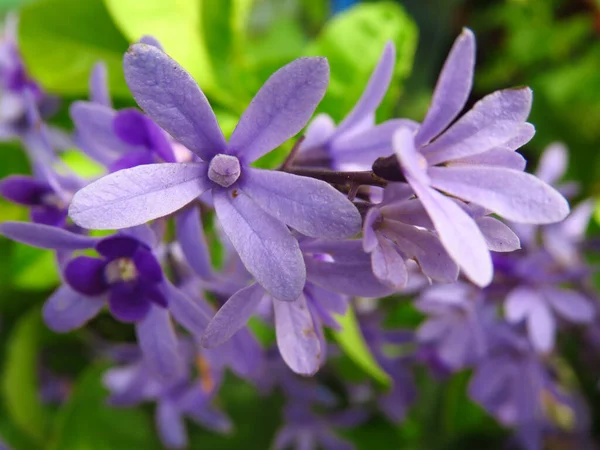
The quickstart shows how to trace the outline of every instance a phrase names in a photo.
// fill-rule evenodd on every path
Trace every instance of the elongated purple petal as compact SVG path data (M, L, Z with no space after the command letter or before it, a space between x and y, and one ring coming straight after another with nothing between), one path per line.
M157 402L155 421L160 438L162 442L167 448L174 449L182 449L188 447L188 437L183 417L174 401L167 399Z
M595 318L595 312L592 301L576 291L558 288L547 288L542 291L544 296L553 308L559 315L568 320L575 323L589 323Z
M196 339L200 339L203 335L210 320L210 317L197 300L190 298L179 289L167 281L161 287L161 291L168 300L169 306L169 310L176 321L190 332Z
M90 100L95 103L109 107L113 106L112 105L110 94L108 89L107 72L106 66L104 62L98 62L93 66L89 84Z
M63 229L47 225L25 222L16 222L8 221L0 223L0 234L8 238L34 247L57 250L66 250L70 251L93 248L99 239L70 232Z
M432 186L464 200L484 207L511 221L522 223L543 224L557 222L565 218L569 212L569 206L565 198L557 191L532 175L515 170L480 166L482 167L440 167L430 168L429 173Z
M408 178L409 182L418 197L429 214L442 243L450 255L463 271L468 278L476 284L482 287L486 286L491 282L493 271L490 255L483 235L471 217L452 200L423 185L419 181Z
M521 286L514 289L508 294L504 307L506 319L512 323L518 323L525 319L533 310L535 304L543 302L543 300L536 291L528 287Z
M144 360L148 365L153 374L164 379L171 379L175 378L183 373L183 364L178 349L178 343L176 335L167 310L157 306L152 306L146 317L136 324L136 331L138 342L143 353Z
M383 220L380 212L378 208L371 208L367 213L364 220L363 229L363 250L368 253L372 252L379 244L377 234L374 228L377 224L378 221Z
M305 154L305 152L315 151L326 145L332 136L336 128L333 120L329 115L321 113L314 117L308 126L305 133L305 138L301 144L298 158L304 160L305 158L310 160L312 155Z
M44 305L42 311L44 320L50 329L57 332L67 332L82 327L85 323L98 314L105 304L105 299L85 296L64 285L57 289L48 299Z
M295 300L301 293L305 283L306 275L302 254L297 241L290 233L286 226L262 210L258 205L242 192L236 189L228 190L213 190L214 205L217 215L225 233L235 248L246 268L255 278L271 295L280 300L291 301Z
M559 143L555 143L546 148L539 162L535 175L543 181L551 185L560 180L566 171L568 163L568 151L564 145Z
M151 164L156 162L155 158L153 154L147 151L143 150L135 150L128 153L121 157L111 164L109 166L109 172L116 172L121 170L143 165Z
M486 241L489 249L496 252L511 252L521 248L519 237L506 225L497 219L490 217L482 217L475 220Z
M476 166L480 165L487 166L499 167L523 171L526 166L526 161L524 157L518 153L514 151L502 148L496 148L485 152L451 161L448 165L453 166L467 165L470 166L474 165Z
M329 80L329 68L326 58L312 57L298 59L280 69L271 76L258 92L242 116L230 139L229 146L229 153L236 155L245 163L249 163L277 147L298 133L308 122L325 93Z
M140 225L178 210L199 196L212 186L206 176L206 165L198 163L165 163L139 166L110 174L94 182L77 192L69 208L69 213L74 222L85 228L98 229L117 229Z
M41 204L43 200L43 196L52 192L51 187L47 184L30 176L20 175L11 175L0 180L0 195L9 201L23 205L32 206Z
M551 311L547 304L543 301L532 304L532 308L527 318L527 329L530 341L535 349L541 353L546 353L552 350L555 342L556 328L556 323Z
M217 153L223 153L227 145L211 107L203 92L191 76L175 61L162 51L153 46L145 44L133 44L124 56L124 72L127 83L138 105L161 127L201 158L207 161Z
M387 239L382 237L378 239L378 244L373 250L371 254L371 264L374 275L385 284L393 288L399 289L405 286L408 280L408 273L404 260L392 243Z
M286 363L294 372L304 375L313 375L320 367L321 351L319 339L315 331L313 322L304 295L300 295L297 300L290 302L273 301L275 316L275 324L278 347L282 357Z
M146 125L146 121L147 119L142 112L134 108L127 108L117 112L113 121L113 129L116 135L123 141L133 146L140 146L148 148L150 147Z
M416 146L420 147L430 141L442 132L460 112L466 103L472 87L475 58L475 38L471 30L465 29L455 42L448 56L438 79L431 105L415 140Z
M484 152L498 146L513 144L513 140L519 143L527 140L532 134L532 125L524 123L531 109L532 97L532 90L527 88L498 91L483 98L468 112L441 136L422 150L431 164L436 164L458 158Z
M396 54L393 42L389 41L385 46L381 56L368 82L366 87L356 105L339 125L336 131L336 135L340 135L362 121L367 117L375 112L383 99L386 93L392 78L396 60Z
M259 206L278 220L308 236L333 239L340 239L349 238L359 233L362 223L361 216L357 209L347 197L325 182L316 179L294 175L282 172L248 168L245 172L243 191Z
M210 322L202 339L202 345L207 348L214 348L228 341L233 335L244 327L249 319L255 312L261 300L265 297L266 291L257 283L242 289L229 298L227 302L222 306Z
M179 212L175 217L175 223L177 238L181 246L182 251L188 263L198 276L204 280L211 280L214 276L214 271L211 263L210 256L202 224L200 212L197 208L188 208Z
M406 128L399 128L394 134L392 139L393 148L401 168L407 176L427 186L430 180L427 174L428 163L422 155L416 149L412 132Z

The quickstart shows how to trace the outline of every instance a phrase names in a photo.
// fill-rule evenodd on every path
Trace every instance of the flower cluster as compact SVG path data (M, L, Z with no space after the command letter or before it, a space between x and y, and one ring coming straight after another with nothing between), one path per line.
M275 72L256 94L227 140L210 105L196 81L150 36L131 46L123 58L125 80L140 109L114 110L106 84L106 70L101 62L94 67L90 82L90 101L74 101L69 110L76 129L68 139L106 170L98 179L81 178L62 164L57 134L42 121L49 98L27 75L12 38L5 40L0 66L2 129L21 138L32 162L33 176L12 175L0 181L1 196L31 209L31 222L1 222L0 233L13 240L55 251L63 283L44 304L43 316L50 329L63 333L83 326L107 308L114 319L135 326L138 347L116 352L119 365L105 374L111 404L125 406L154 401L158 429L164 444L177 449L187 445L184 416L218 432L228 432L234 425L214 404L226 368L267 391L276 386L286 395L285 424L277 436L275 448L348 448L331 429L349 427L367 418L365 404L373 404L393 421L401 421L418 396L410 368L421 363L441 377L469 368L474 370L469 395L500 422L518 430L517 436L528 449L540 448L543 434L560 426L548 413L555 406L577 414L574 398L564 391L546 356L553 351L557 329L595 323L597 304L587 285L591 271L580 253L592 207L583 201L570 216L566 196L573 196L572 186L554 185L565 170L566 150L558 145L548 149L535 176L525 172L525 159L517 150L533 137L535 129L527 120L533 97L530 88L500 90L485 97L464 113L474 78L475 38L467 29L456 40L440 74L428 112L421 123L399 117L376 124L375 113L390 84L396 60L394 45L388 42L359 101L339 125L325 114L313 116L329 85L329 65L324 57L299 58ZM339 349L328 341L325 329L339 330L338 317L356 308L362 335L376 362L391 379L392 390L381 394L368 383L344 386L351 402L348 410L315 379L300 379L294 374L313 376ZM382 324L381 297L415 295L414 307L426 316L417 330L386 329ZM307 126L281 167L271 170L256 167L257 159L295 138ZM264 349L248 326L253 320L274 325L277 348ZM212 248L221 250L223 262L217 268L210 259ZM385 350L390 346L409 350L391 357ZM216 236L206 237L205 226L210 222ZM100 236L94 230L117 230Z

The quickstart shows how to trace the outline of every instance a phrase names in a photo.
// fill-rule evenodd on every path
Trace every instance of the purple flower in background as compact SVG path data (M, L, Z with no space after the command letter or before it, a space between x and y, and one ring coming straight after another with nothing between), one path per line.
M301 239L300 245L303 252L307 273L307 282L301 295L293 301L283 301L270 296L261 286L255 283L235 293L215 315L208 327L202 341L206 347L211 348L218 346L230 339L245 324L265 299L269 299L273 305L278 348L285 362L294 372L306 375L315 374L324 360L325 342L321 325L336 327L337 324L331 313L343 314L347 306L346 297L339 294L370 297L380 297L394 292L376 279L372 273L369 258L362 250L360 241L323 241L311 239Z
M0 223L0 234L12 239L35 247L65 251L73 251L93 248L101 257L78 256L65 263L63 272L64 284L56 290L46 302L43 308L44 320L51 329L58 332L67 332L80 327L99 313L107 303L113 317L124 322L135 322L138 341L148 363L158 375L167 378L181 369L177 352L177 342L170 316L200 340L210 317L200 305L190 299L165 278L154 250L158 243L156 236L150 228L143 226L123 230L119 234L101 238L95 238L72 233L62 229L38 224L15 222Z
M466 283L460 282L449 285L435 285L428 288L420 295L415 304L416 308L429 316L417 330L416 338L422 344L435 352L439 361L452 371L457 371L475 363L485 356L488 346L487 342L489 330L494 324L494 318L495 312L492 306L484 303L484 292L476 287Z
M416 127L415 123L409 120L401 119L393 119L377 126L375 124L375 112L386 94L393 75L396 59L394 46L392 42L388 42L377 65L374 70L363 93L355 106L342 122L336 128L332 119L326 114L319 114L309 125L306 131L304 140L300 146L298 154L293 163L302 166L327 166L337 170L369 170L375 159L380 156L386 156L393 153L391 142L393 132L401 126Z
M416 261L424 274L434 280L447 283L455 281L458 276L458 268L441 244L436 234L428 230L434 228L419 199L414 199L412 189L406 184L392 183L384 190L383 201L370 209L365 218L363 228L363 249L370 254L373 272L381 281L397 289L404 288L408 282L408 272L406 260L411 259Z
M477 224L459 205L443 193L480 206L511 221L536 224L557 222L565 218L569 210L568 203L559 193L542 181L531 175L523 172L525 161L515 150L530 140L535 130L526 120L530 110L532 97L530 89L510 89L493 93L480 101L469 111L455 121L467 101L471 89L475 56L475 38L469 30L465 30L455 43L440 75L429 110L422 124L415 130L405 127L395 132L393 139L393 146L404 175L430 217L443 245L465 274L478 285L485 286L491 282L493 270L487 243Z
M299 297L305 284L305 269L298 243L288 230L287 225L306 235L336 239L353 236L360 230L361 218L353 204L326 182L285 173L250 168L249 164L296 134L307 122L326 90L329 71L325 58L301 58L280 69L262 87L240 120L227 144L207 99L189 74L163 52L151 45L137 44L131 47L124 59L125 76L134 97L150 118L198 156L202 161L191 163L150 164L116 172L97 181L77 193L70 207L70 215L79 226L98 229L127 228L175 212L207 191L211 191L216 212L225 233L232 243L248 270L261 285L276 298L291 301Z
M186 369L181 376L168 382L155 376L147 365L140 352L129 352L128 358L120 361L123 365L108 370L104 375L104 383L111 393L107 401L112 405L119 407L130 407L146 401L156 402L155 419L159 435L164 445L169 448L186 448L188 444L184 418L188 417L198 424L218 433L229 433L232 429L232 424L225 414L213 406L212 402L222 383L225 368L217 361L213 360L211 352L206 351L199 353L188 342L182 341L180 351L186 364ZM191 364L195 364L198 378L192 379L190 374Z

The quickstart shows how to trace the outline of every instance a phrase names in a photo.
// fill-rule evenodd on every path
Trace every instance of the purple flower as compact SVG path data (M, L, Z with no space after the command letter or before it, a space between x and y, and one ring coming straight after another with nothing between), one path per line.
M345 297L338 294L369 297L377 297L387 295L394 291L381 284L372 274L368 256L362 250L360 241L322 241L311 239L302 239L300 243L304 256L307 272L307 282L300 296L293 301L282 301L271 296L259 285L255 283L235 293L215 315L208 327L202 341L207 348L213 348L229 340L248 320L256 311L262 301L266 298L273 303L275 325L278 347L283 359L294 372L306 375L312 375L317 371L324 360L325 342L321 325L338 326L331 313L344 314L347 304Z
M319 114L309 125L306 131L305 138L301 144L298 155L294 160L295 164L302 166L327 166L337 170L369 170L375 159L380 156L386 156L392 153L391 140L394 131L401 126L416 127L415 123L409 120L399 119L394 119L379 125L375 126L375 112L385 95L392 78L396 61L395 48L392 42L388 42L377 65L374 70L363 93L355 106L342 122L336 128L332 119L326 114Z
M443 194L447 194L482 207L511 221L527 223L552 223L564 219L569 211L568 203L559 193L537 178L524 172L524 159L514 150L530 140L534 133L533 126L525 122L531 107L531 92L528 88L498 91L482 99L469 111L455 121L466 102L471 89L475 54L475 38L469 30L465 30L455 43L440 75L429 111L419 129L401 128L393 136L393 146L404 175L430 217L443 245L465 274L478 285L485 286L491 282L493 269L486 241L480 229L470 216L455 202Z
M392 183L384 191L383 201L370 209L365 218L363 228L363 249L370 254L373 273L383 282L397 289L404 288L408 282L408 272L406 261L411 258L416 261L424 274L434 280L447 283L455 281L458 276L458 267L449 256L434 232L429 231L433 226L419 199L412 198L413 192L407 184Z
M205 191L211 191L216 212L221 225L250 273L274 297L291 301L299 297L305 284L305 269L298 243L288 230L287 225L306 235L337 239L352 236L359 231L361 223L360 215L352 203L327 183L286 173L251 168L249 164L296 134L306 123L324 94L328 83L328 66L324 58L304 58L296 60L275 73L260 90L240 120L228 143L219 128L214 114L204 95L188 73L159 49L145 44L136 44L125 54L124 67L127 82L138 103L155 122L198 156L202 161L191 163L150 164L116 172L97 181L77 193L70 207L70 215L76 223L87 228L105 229L124 228L140 224L176 211L194 200Z

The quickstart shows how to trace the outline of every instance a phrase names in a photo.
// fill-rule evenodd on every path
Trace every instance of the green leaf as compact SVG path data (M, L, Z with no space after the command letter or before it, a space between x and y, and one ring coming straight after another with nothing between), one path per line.
M122 68L122 57L129 44L114 25L101 0L40 0L25 6L20 13L19 36L21 50L27 67L32 76L42 84L48 91L65 95L85 95L88 90L88 81L92 65L101 60L107 64L111 91L116 96L130 96L124 80Z
M61 153L60 157L65 164L73 171L80 176L85 178L92 177L96 177L105 174L106 170L104 167L90 158L85 154L78 150L72 150Z
M338 316L338 321L342 329L333 333L336 340L347 355L361 368L374 379L386 388L391 386L391 380L389 376L379 365L369 350L362 334L355 314L353 309L349 307L347 313L343 316Z
M55 286L59 283L59 278L57 273L55 256L53 251L39 249L22 244L15 243L13 249L12 263L13 285L18 288L25 290L48 290Z
M129 450L136 449L153 450L161 448L158 443L158 439L153 430L153 426L149 416L139 408L116 408L106 405L107 392L102 385L102 375L107 366L98 364L86 370L78 380L67 403L59 410L53 437L49 449L54 450Z
M37 307L29 313L22 317L16 325L7 342L7 353L2 380L2 388L6 409L13 422L26 434L40 443L44 442L48 421L47 412L40 401L38 373L38 356L42 332L44 327L39 309Z
M118 27L132 43L144 35L151 35L159 40L168 54L192 74L192 75L207 93L214 88L215 80L207 49L204 40L201 17L201 2L197 0L103 0Z
M389 39L396 45L397 61L391 86L377 116L381 119L389 117L401 91L401 85L411 72L417 41L418 30L414 22L398 3L387 2L360 4L336 16L327 23L319 36L305 52L309 55L319 55L328 57L331 68L331 78L328 91L318 110L327 113L337 121L341 120L350 110L356 102L364 89L372 71L380 57L385 44Z

